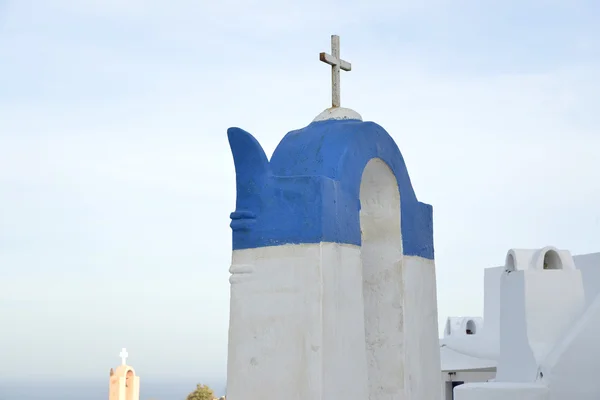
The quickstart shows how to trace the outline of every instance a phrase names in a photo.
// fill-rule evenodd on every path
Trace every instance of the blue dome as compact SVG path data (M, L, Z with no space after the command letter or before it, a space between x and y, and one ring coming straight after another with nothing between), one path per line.
M363 171L367 163L374 158L382 159L390 168L396 177L400 193L401 207L401 225L404 254L433 259L432 207L417 200L402 156L395 142L382 127L374 123L355 120L326 120L312 123L305 128L288 133L279 144L269 162L261 146L252 135L238 128L229 128L228 135L236 167L237 193L236 211L232 214L233 250L287 244L331 242L361 245L361 236L359 215L360 207L360 185Z

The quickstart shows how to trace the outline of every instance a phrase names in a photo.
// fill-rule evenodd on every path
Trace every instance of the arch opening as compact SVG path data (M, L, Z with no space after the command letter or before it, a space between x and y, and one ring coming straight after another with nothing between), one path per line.
M558 270L563 269L562 261L560 255L554 250L549 250L544 254L543 263L543 270Z
M383 160L376 158L369 160L363 172L360 187L360 200L361 254L363 281L365 347L367 363L369 399L402 398L404 391L404 320L402 274L402 246L400 212L400 194L396 178L391 170Z
M125 385L126 387L126 400L134 400L134 379L135 375L131 369L129 369L126 373Z
M515 271L516 267L515 264L515 258L514 256L510 251L507 255L505 263L505 271L512 272L510 271Z
M452 332L451 327L451 322L449 318L448 318L446 322L445 331L445 335L447 336L451 335Z
M470 335L476 334L477 328L476 323L472 320L468 320L466 324L465 334Z

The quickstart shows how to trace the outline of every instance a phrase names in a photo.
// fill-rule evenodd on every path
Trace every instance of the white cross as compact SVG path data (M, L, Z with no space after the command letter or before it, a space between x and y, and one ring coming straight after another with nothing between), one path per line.
M118 355L121 357L122 361L122 365L126 365L126 360L128 356L128 354L125 348L122 348L121 353Z
M332 66L332 107L340 107L340 70L351 71L351 64L345 61L340 58L340 38L336 35L331 35L331 55L324 53L325 52L320 53L320 61L324 62Z

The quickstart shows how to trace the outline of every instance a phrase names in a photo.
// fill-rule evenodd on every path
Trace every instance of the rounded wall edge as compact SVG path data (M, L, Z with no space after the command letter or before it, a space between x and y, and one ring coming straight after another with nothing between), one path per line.
M553 269L558 270L562 269L567 270L576 270L574 260L569 250L560 250L553 246L546 246L540 249L517 249L513 248L508 250L505 260L505 271L508 272L523 270L538 270Z
M505 270L508 272L520 270L527 270L535 254L539 250L535 249L522 249L512 248L508 250L505 260Z
M137 375L134 368L128 365L121 365L116 368L115 373L114 375L118 377L125 377L127 373L127 372L131 371L133 374L133 376L137 376Z

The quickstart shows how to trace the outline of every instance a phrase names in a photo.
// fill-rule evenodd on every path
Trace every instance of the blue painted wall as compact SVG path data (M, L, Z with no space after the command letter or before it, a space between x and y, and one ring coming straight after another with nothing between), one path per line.
M236 211L231 214L234 250L294 243L308 243L333 242L360 245L361 241L359 214L360 206L359 195L362 174L367 162L376 157L386 162L397 178L401 202L401 224L404 254L433 259L432 207L417 200L402 156L395 142L382 127L374 123L355 120L329 120L312 123L305 128L288 133L279 144L269 162L261 146L253 136L239 128L229 128L228 135L235 163L237 192Z

